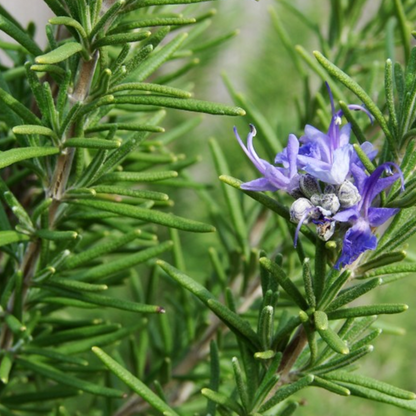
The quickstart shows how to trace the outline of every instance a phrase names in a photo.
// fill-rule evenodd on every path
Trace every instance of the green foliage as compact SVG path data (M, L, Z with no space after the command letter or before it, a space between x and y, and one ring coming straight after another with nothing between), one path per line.
M91 415L194 415L288 416L301 411L306 387L319 388L342 397L355 396L416 412L415 393L355 372L360 360L374 350L373 342L384 332L402 333L377 317L405 312L409 307L400 300L378 300L382 287L416 271L412 252L408 257L404 246L416 231L415 204L416 49L411 51L409 23L416 15L408 1L381 2L372 16L361 20L366 1L344 2L332 0L328 16L298 10L291 2L280 0L269 9L270 40L256 43L266 63L273 55L269 49L279 42L279 57L297 76L279 71L286 84L295 86L287 98L268 87L277 77L248 51L243 73L254 68L245 94L238 92L238 79L223 73L224 84L236 106L201 99L203 87L218 62L210 67L210 61L238 32L220 3L218 14L198 0L44 0L55 15L46 27L48 45L44 49L33 40L33 27L24 28L0 5L0 29L17 43L0 42L12 63L0 64L0 414ZM363 254L355 263L340 271L333 268L342 240L321 241L307 225L301 225L296 249L292 246L297 230L291 221L287 198L279 194L241 190L236 153L223 138L206 140L215 130L213 115L238 116L256 125L260 146L270 160L286 145L277 123L285 123L281 115L275 120L266 113L299 95L289 123L312 124L326 129L330 115L322 81L328 81L360 145L367 139L381 147L379 156L372 161L357 143L354 148L369 174L385 161L394 161L403 172L404 192L397 181L380 199L381 206L402 209L380 235L377 250ZM346 107L352 97L365 105L375 120L373 125ZM312 55L308 44L293 45L292 25L317 40ZM209 169L198 163L206 141L213 160ZM200 75L192 78L193 69L201 63ZM210 169L221 179L211 184ZM230 137L230 119L222 118ZM403 54L404 67L394 57Z

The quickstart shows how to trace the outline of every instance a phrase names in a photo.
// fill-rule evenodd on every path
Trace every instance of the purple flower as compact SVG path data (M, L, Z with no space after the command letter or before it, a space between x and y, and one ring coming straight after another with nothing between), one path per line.
M243 184L242 189L254 191L269 191L284 190L295 198L290 208L290 220L297 224L294 241L295 248L302 224L313 223L316 227L318 237L325 241L331 239L337 228L344 233L343 246L340 256L334 267L338 269L353 262L363 253L368 250L374 250L377 246L377 238L373 233L373 229L381 225L398 212L398 209L379 207L377 198L380 193L391 186L396 180L401 179L403 189L403 176L398 166L390 162L382 164L370 176L366 173L365 168L354 148L349 142L352 125L348 123L341 128L342 111L335 111L332 94L327 84L331 102L332 118L327 134L308 124L305 128L305 134L298 140L294 134L289 135L287 147L277 154L273 165L259 157L254 149L253 142L256 132L254 126L250 124L250 132L247 137L247 144L243 143L234 127L234 131L241 147L263 177ZM360 147L370 160L374 159L377 153L372 144L366 141ZM364 111L372 121L370 113L360 105L349 105L348 109ZM340 223L345 223L344 227L336 227ZM392 167L398 172L393 174ZM388 173L382 178L384 172Z
M394 208L373 207L372 205L374 200L379 193L393 184L397 179L401 178L403 190L403 176L398 166L390 161L377 167L371 175L367 176L364 171L356 165L353 173L355 180L355 184L361 196L360 200L357 204L334 215L333 220L341 222L350 222L354 225L346 232L343 243L342 253L335 266L338 270L341 265L352 264L361 254L367 250L374 250L377 246L377 238L372 232L371 227L377 227L383 224L391 217L397 213L400 209ZM394 167L398 173L382 178L381 176L386 170L391 172L391 167Z
M299 176L297 170L297 159L299 148L299 143L295 135L289 135L288 145L284 152L284 157L282 161L283 167L277 167L262 159L257 154L253 145L253 139L256 134L256 130L254 126L250 124L250 132L247 137L247 147L242 141L238 134L237 130L234 126L234 133L240 145L246 154L263 177L246 183L242 184L241 189L255 191L275 191L280 189L284 190L290 194L298 189L299 185Z

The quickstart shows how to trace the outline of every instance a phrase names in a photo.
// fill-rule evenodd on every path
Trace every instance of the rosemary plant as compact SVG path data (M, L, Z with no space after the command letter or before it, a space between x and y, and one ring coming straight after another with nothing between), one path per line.
M368 297L416 270L416 263L408 260L405 245L416 231L415 201L416 61L416 49L411 50L409 23L416 15L410 1L380 2L367 20L362 16L367 1L331 1L328 32L289 2L281 0L269 10L275 40L286 48L304 91L287 143L279 138L278 129L250 100L236 91L232 77L223 76L235 106L192 98L190 79L199 56L209 72L210 58L236 33L226 20L222 34L210 35L216 11L196 0L44 0L55 15L46 27L48 45L44 49L33 40L33 26L26 29L0 5L0 29L15 40L0 43L12 62L0 67L0 308L0 415L220 415L261 416L301 414L306 386L342 396L354 396L416 412L416 397L405 384L398 387L370 376L356 364L374 349L373 344L384 329L396 332L382 320L384 315L406 312L406 303L383 303ZM239 131L249 131L247 141L233 137L230 118L223 118L229 140L208 141L215 169L221 180L213 185L221 194L198 182L192 172L200 158L181 154L171 145L180 140L180 148L191 151L193 131L202 119L192 113L241 117ZM320 51L310 55L307 46L293 46L281 16L300 20L316 37ZM245 182L230 176L239 172L231 163L240 146L260 173L242 173ZM376 60L385 61L383 81ZM280 100L276 93L264 103Z

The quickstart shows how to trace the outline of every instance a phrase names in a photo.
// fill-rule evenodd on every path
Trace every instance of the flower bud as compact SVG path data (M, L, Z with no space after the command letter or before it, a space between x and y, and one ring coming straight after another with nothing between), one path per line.
M302 219L305 215L309 216L314 206L307 198L299 198L292 203L290 210L290 219L292 222L297 223L302 220ZM307 218L306 217L305 222L307 222Z
M300 188L305 196L308 198L315 194L320 194L321 192L319 185L318 180L311 175L309 174L304 174L300 176L299 184Z
M329 214L329 215L333 215L338 211L340 207L340 203L338 198L335 194L331 193L327 193L329 194L316 194L312 195L310 199L313 204L315 206L323 208L323 210L331 212Z
M334 214L338 211L340 207L340 203L338 198L335 194L331 193L327 193L329 194L323 194L321 197L321 201L320 206L326 210L328 210L333 214Z
M324 194L330 194L332 193L337 194L338 187L334 185L330 184L326 184L324 190Z
M342 208L347 208L351 207L356 204L362 199L357 188L350 181L346 180L340 186L338 192L338 198Z

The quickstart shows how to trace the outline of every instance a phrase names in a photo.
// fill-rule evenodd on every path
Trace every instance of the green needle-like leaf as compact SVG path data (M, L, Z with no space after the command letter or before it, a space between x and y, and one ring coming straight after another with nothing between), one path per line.
M140 31L142 32L125 33L121 34L109 35L101 38L94 43L92 47L95 49L101 48L104 46L114 45L118 45L133 42L137 42L143 40L147 38L152 34L148 31Z
M267 351L271 344L273 328L274 308L271 306L265 306L261 312L258 325L258 333L260 337L262 344L263 349Z
M67 26L72 27L77 30L77 31L82 38L85 39L87 38L87 35L83 27L79 22L72 18L65 16L58 16L53 18L49 19L49 23L53 25L63 25Z
M416 412L416 400L405 400L396 398L380 392L375 390L360 386L349 383L343 382L342 384L349 389L352 395L376 401L383 403L390 404L403 409L413 411L411 412Z
M220 383L220 361L218 348L217 343L213 340L211 340L210 345L210 381L209 388L214 391L218 391ZM212 401L208 400L207 409L207 414L211 414L214 415L216 410L216 403Z
M117 14L122 7L126 4L126 0L116 0L111 6L104 14L96 24L91 31L89 35L89 39L92 40L97 33L101 30L107 25L110 24L111 20L114 19Z
M36 402L45 402L43 401L62 399L75 396L79 396L83 392L78 390L65 387L66 388L58 387L53 387L49 386L46 390L19 394L13 394L9 396L2 397L2 403L10 406Z
M310 55L302 46L298 45L295 48L296 51L310 68L324 81L326 82L330 81L329 84L335 98L342 101L346 102L346 98L344 94L341 90L336 83L332 82L332 80L328 80L328 76L324 69L322 69Z
M412 273L416 271L416 264L408 263L401 263L401 264L385 266L386 267L381 267L364 273L364 277L367 278L378 276L385 275L400 273Z
M88 392L95 395L117 398L121 398L125 395L123 392L115 389L101 386L95 383L88 382L58 370L53 367L40 362L19 357L16 361L21 366L42 376L53 380L61 384L76 388L77 389Z
M248 257L248 235L245 217L238 197L238 192L230 187L222 183L221 185L228 208L228 212L229 214L241 248ZM229 168L225 157L218 143L214 139L210 139L210 146L213 157L216 169L218 174L229 174Z
M119 203L108 202L104 201L86 200L73 200L68 202L74 205L89 207L95 209L114 213L122 216L134 218L171 227L180 229L185 231L198 232L212 232L216 230L213 226L169 214Z
M141 381L135 377L122 366L114 360L102 350L97 347L93 347L92 350L97 356L106 366L106 367L137 394L152 406L167 416L179 416L174 410L154 393Z
M181 33L164 46L158 51L156 51L147 59L143 63L134 73L135 80L139 81L143 81L147 78L153 73L176 52L187 37L187 33Z
M9 380L10 373L12 368L14 359L13 360L13 355L9 353L5 353L1 359L0 368L0 380L3 384L7 384Z
M276 405L297 392L298 391L306 387L312 383L314 379L314 376L309 374L299 380L287 385L280 388L275 395L261 406L259 410L260 412L264 412Z
M192 99L182 99L170 97L148 96L117 95L116 95L115 94L113 104L125 104L146 105L179 109L187 111L198 112L216 115L233 116L241 116L245 115L245 111L238 107L234 107L216 103Z
M370 173L372 173L376 168L372 162L370 160L367 155L362 149L359 145L355 144L354 143L353 147L359 158L363 164L366 170Z
M89 362L81 358L75 357L70 357L54 350L46 348L27 347L23 349L25 355L36 355L46 357L55 361L64 362L77 365L87 366Z
M380 110L370 97L359 84L326 58L319 52L315 50L314 54L319 63L333 76L360 98L367 108L379 123L390 145L392 153L396 154L397 143L394 142L393 137L391 133L386 120Z
M313 280L311 271L310 262L309 258L305 258L304 262L303 263L303 279L305 290L306 299L310 307L315 308L316 306L316 299L313 290Z
M76 239L78 235L78 233L74 231L57 231L53 230L39 229L41 230L36 230L35 235L40 238L53 241L70 240Z
M95 125L86 129L87 133L95 132L108 131L114 128L118 130L137 131L146 131L150 132L161 133L165 131L162 127L148 124L128 123L100 123L102 124Z
M189 98L193 95L190 92L179 89L163 85L148 83L135 82L126 83L120 84L110 89L109 92L111 94L122 91L147 91L163 95L171 96L179 98Z
M345 382L357 385L381 392L390 396L398 398L404 400L416 400L416 394L412 392L404 390L383 382L372 378L357 374L352 373L347 371L337 370L339 371L334 371L325 375L325 378L332 380L341 382Z
M263 257L259 260L261 266L265 268L277 281L294 302L303 310L308 310L308 305L306 301L295 284L294 284L286 274L283 269L276 264L272 262L268 259Z
M18 115L21 119L29 124L33 125L41 125L41 122L38 117L35 116L27 107L22 104L11 95L7 92L4 89L0 88L0 101L2 101L4 105Z
M249 397L247 389L246 382L244 379L242 370L237 357L233 357L232 360L232 366L234 371L234 375L236 382L238 392L244 409L248 409L249 407Z
M338 394L344 396L350 396L351 392L346 388L338 384L325 379L314 375L314 380L312 384L315 386L325 389L336 394Z
M336 310L341 307L364 295L366 293L375 288L379 286L383 283L383 280L379 278L375 278L365 283L358 285L352 287L347 289L334 300L326 309L327 313Z
M56 287L70 290L80 292L86 291L87 292L98 292L103 291L108 289L108 286L104 284L92 284L66 278L52 278L48 280L48 285L54 286Z
M30 70L36 72L44 72L54 74L56 74L58 78L64 78L66 74L66 73L60 66L52 64L35 64L30 66Z
M76 42L68 42L51 51L46 54L38 56L35 60L36 63L41 64L53 64L61 62L67 59L71 56L83 50L83 46Z
M82 279L88 281L95 281L121 271L127 270L150 259L158 256L167 251L172 249L173 244L172 241L167 241L154 247L151 247L133 254L127 255L119 259L91 268L82 275Z
M109 241L105 241L94 246L77 254L73 255L66 260L62 267L65 269L72 269L81 265L88 263L96 258L105 254L110 253L138 238L141 234L141 230L134 230L119 237L115 237L111 234Z
M391 59L387 59L385 66L385 92L388 110L389 110L389 116L390 116L389 120L392 126L393 131L397 140L399 131L397 115L395 107L394 98L394 89L393 68L393 64Z
M188 276L178 270L164 261L158 260L157 263L164 271L186 289L188 290L200 299L204 303L222 320L233 330L249 341L252 346L258 350L260 349L260 343L257 334L252 329L249 323L245 320L215 299L214 295L204 287Z
M316 329L317 329L322 338L328 345L334 351L344 355L349 353L349 348L345 343L339 336L329 325L327 316L324 312L320 311L315 311L314 316Z
M9 244L25 241L29 241L31 239L28 235L16 232L17 231L13 231L9 230L11 231L0 231L0 246L3 246Z
M118 25L113 29L112 28L110 34L123 32L139 28L143 28L155 26L170 26L189 25L197 22L195 18L173 17L146 16L140 16L133 21L129 21Z
M227 395L217 392L207 388L203 388L201 391L202 394L210 400L235 412L240 415L244 415L244 411L241 405Z
M326 363L313 368L309 370L314 373L323 374L348 366L355 362L374 350L374 347L371 345L367 345L339 358L334 359Z
M156 171L154 172L115 172L104 175L100 178L99 183L104 182L133 182L137 183L144 182L153 182L177 177L178 173L174 171Z
M134 10L139 8L151 6L161 6L165 5L184 4L182 5L189 4L198 3L206 1L207 0L143 0L137 4L133 4L130 8L126 8L126 11Z
M63 145L65 147L83 148L90 149L118 149L121 145L121 141L117 140L108 140L96 138L70 138L65 141Z
M98 185L91 188L97 192L95 193L111 194L115 194L134 197L138 198L154 200L155 201L165 201L169 200L169 195L159 192L147 190L133 189L125 187L120 186L104 185Z
M164 313L164 309L160 306L143 304L129 301L125 299L120 299L93 293L86 293L75 291L73 293L74 288L70 290L59 289L53 285L44 284L43 287L64 297L77 300L83 302L106 307L138 313Z
M345 270L339 275L337 279L332 282L327 287L324 291L318 305L320 309L324 310L328 303L332 301L341 289L351 276L351 270Z
M408 62L410 54L411 45L410 40L410 31L408 26L408 22L406 21L406 17L403 5L401 0L394 0L394 6L397 19L399 24L400 32L402 40L403 48L404 53L406 62Z
M404 304L381 304L375 305L362 306L340 309L336 311L328 313L328 319L333 320L349 318L358 317L377 315L386 314L393 314L400 313L404 312L408 310L408 305Z
M57 139L57 137L56 133L52 130L46 127L37 125L21 125L19 126L15 126L12 130L14 134L24 134L22 135L31 134L37 134L42 135L49 136L55 139Z
M29 147L25 148L18 148L5 151L0 153L0 169L21 161L34 158L41 157L58 154L60 152L58 148L50 147Z
M55 348L55 350L67 355L90 351L92 347L98 345L102 347L116 343L118 343L123 339L127 337L133 333L145 327L147 321L143 319L139 322L132 326L127 327L101 335L96 336L92 336L87 339L82 339L82 336L78 338L79 340Z
M30 53L35 56L42 54L42 51L29 35L23 31L11 21L4 16L0 15L0 30L6 33L15 40L21 45Z

